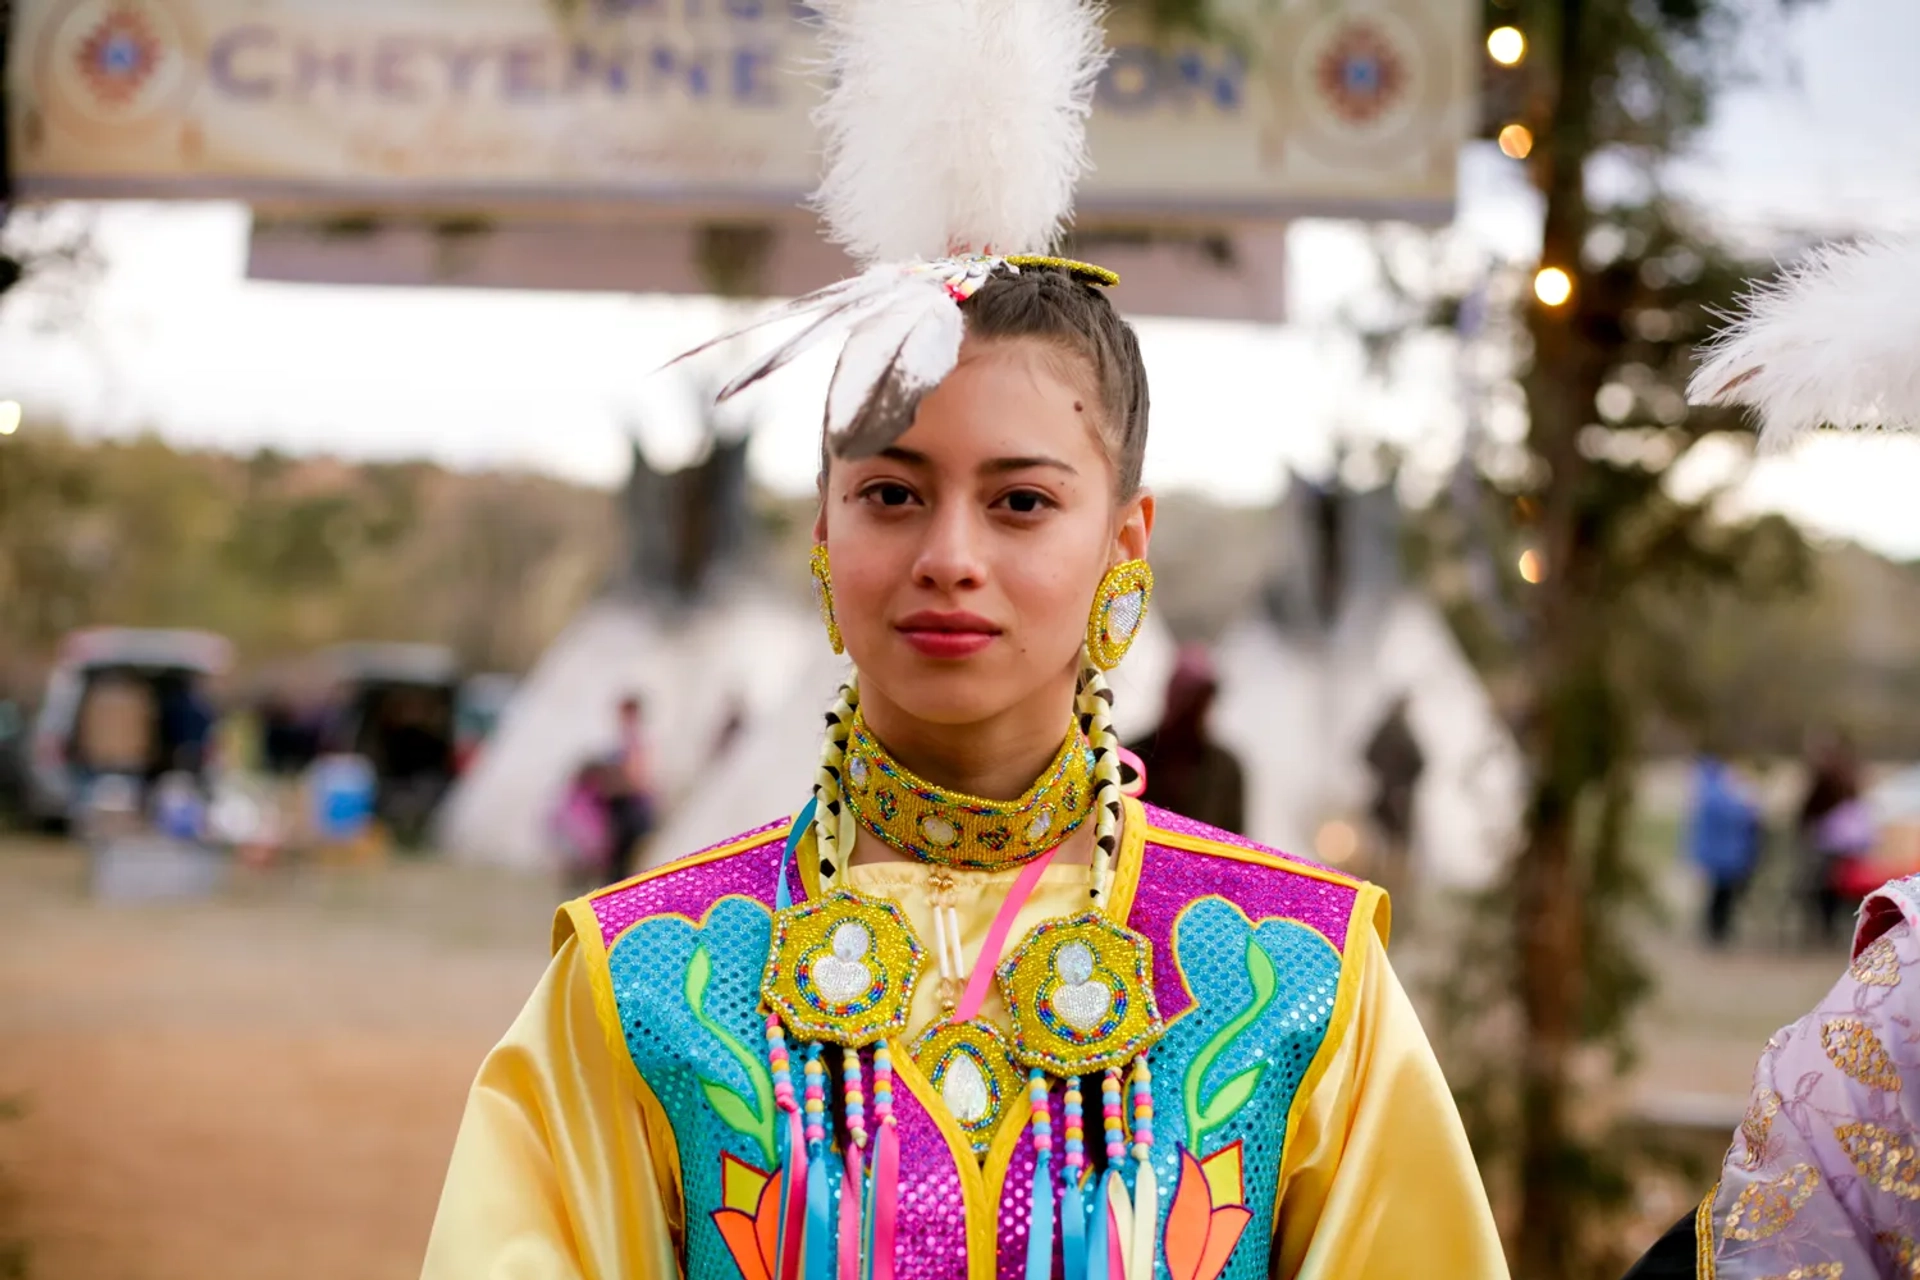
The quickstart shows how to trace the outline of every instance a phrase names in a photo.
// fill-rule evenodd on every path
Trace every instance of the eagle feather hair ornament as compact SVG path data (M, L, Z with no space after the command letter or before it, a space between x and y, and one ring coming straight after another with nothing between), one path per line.
M1740 313L1705 349L1706 360L1690 381L1689 394L1694 403L1748 407L1759 420L1762 450L1775 451L1818 429L1920 431L1920 238L1823 245L1772 282L1756 286L1743 301Z
M1106 62L1100 7L1085 0L817 0L831 88L814 116L825 137L825 174L813 201L829 232L864 268L860 274L787 303L744 327L687 352L681 360L777 321L804 321L801 328L723 385L719 400L736 395L824 342L845 339L828 393L824 424L829 448L838 456L866 457L887 447L910 426L919 402L954 369L965 329L960 304L997 272L1020 271L1022 252L1042 254L1053 244L1070 216L1075 185L1088 166L1085 135L1097 79ZM1115 278L1095 268L1065 263L1085 277L1111 285Z

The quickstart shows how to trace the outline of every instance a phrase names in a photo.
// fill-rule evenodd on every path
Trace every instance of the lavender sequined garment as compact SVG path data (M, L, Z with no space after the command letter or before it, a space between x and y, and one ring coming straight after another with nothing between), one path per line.
M1920 937L1913 884L1895 883L1870 900L1854 963L1813 1011L1774 1035L1757 1065L1749 1107L1698 1225L1702 1274L1737 1280L1795 1276L1810 1280L1920 1275L1920 972Z

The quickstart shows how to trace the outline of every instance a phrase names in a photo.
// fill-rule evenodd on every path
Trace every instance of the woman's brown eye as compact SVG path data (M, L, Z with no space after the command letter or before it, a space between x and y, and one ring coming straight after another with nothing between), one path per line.
M883 505L892 506L904 505L911 500L911 493L905 486L894 484L879 484L868 490L868 496Z
M1044 496L1034 491L1016 491L1007 495L1004 500L1009 510L1019 514L1034 514L1044 509L1050 504Z

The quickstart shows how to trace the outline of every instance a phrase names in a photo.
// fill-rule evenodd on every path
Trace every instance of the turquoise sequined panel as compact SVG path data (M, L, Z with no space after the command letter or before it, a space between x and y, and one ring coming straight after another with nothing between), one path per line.
M1191 1147L1200 1158L1242 1142L1246 1203L1255 1214L1222 1275L1222 1280L1259 1280L1269 1274L1271 1229L1287 1118L1300 1084L1327 1034L1341 971L1341 958L1322 934L1289 919L1264 919L1256 925L1223 897L1204 897L1179 912L1172 935L1175 962L1196 1003L1174 1021L1152 1056L1155 1103L1154 1169L1160 1188L1163 1223L1179 1171L1178 1147Z
M710 1215L722 1206L722 1152L769 1173L778 1169L777 1115L765 1061L764 1020L757 1012L758 989L771 938L771 914L762 902L727 896L713 905L698 927L677 915L643 919L624 934L609 953L609 967L625 1039L635 1065L663 1107L677 1136L687 1208L686 1270L687 1280L737 1280L739 1273Z

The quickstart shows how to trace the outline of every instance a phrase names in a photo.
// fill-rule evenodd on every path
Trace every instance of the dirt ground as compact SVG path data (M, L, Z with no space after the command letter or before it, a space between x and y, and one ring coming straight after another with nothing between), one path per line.
M8 1242L24 1242L29 1280L341 1280L397 1280L415 1275L467 1085L481 1057L513 1016L543 966L554 891L549 883L433 864L279 873L239 881L218 900L184 905L105 905L88 897L86 859L73 846L0 840L0 1099L21 1113L0 1123L0 1259ZM1671 977L1651 1006L1633 1094L1649 1106L1716 1114L1740 1103L1754 1058L1770 1031L1808 1007L1840 971L1838 955L1776 955L1756 949L1708 956L1680 936L1650 942L1650 957ZM1649 1207L1650 1221L1666 1221L1664 1204Z
M67 846L0 846L0 1091L22 1114L0 1125L0 1178L7 1182L0 1236L25 1241L30 1280L217 1280L245 1276L381 1279L415 1276L466 1088L481 1057L509 1022L543 967L553 894L549 885L421 866L315 873L240 884L222 901L192 905L103 906L87 900L85 860Z

